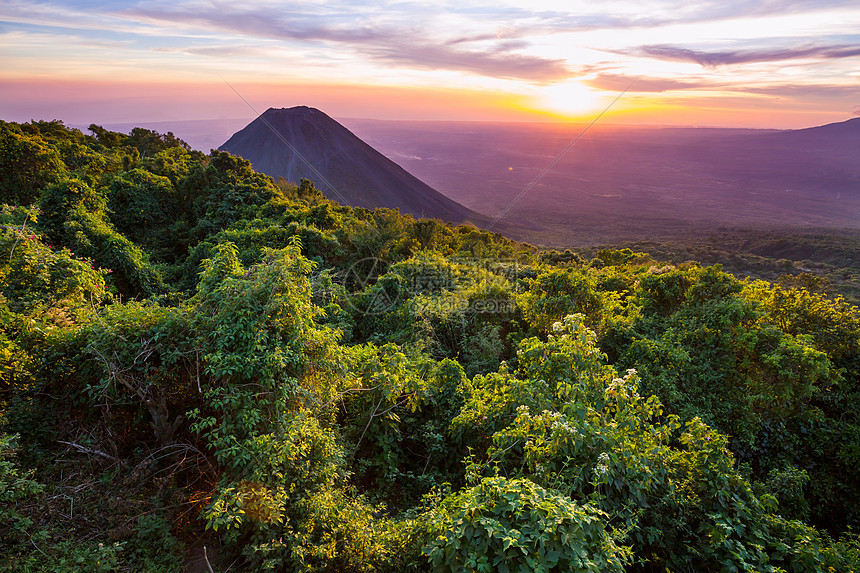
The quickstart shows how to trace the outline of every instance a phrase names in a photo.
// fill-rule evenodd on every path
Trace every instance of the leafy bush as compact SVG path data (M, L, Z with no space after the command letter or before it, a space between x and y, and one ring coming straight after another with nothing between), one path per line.
M39 138L23 133L20 127L6 122L0 122L0 204L19 205L29 205L38 201L42 189L65 175L65 167L58 152Z
M424 549L434 571L531 572L567 571L578 572L622 572L629 556L627 552L607 530L608 515L588 504L579 505L565 496L546 490L527 479L483 478L479 484L446 497L439 507L430 512L423 526L431 540Z

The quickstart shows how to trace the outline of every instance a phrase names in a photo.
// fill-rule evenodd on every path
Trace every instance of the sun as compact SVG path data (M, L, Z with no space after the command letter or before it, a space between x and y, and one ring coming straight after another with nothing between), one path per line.
M536 104L540 108L555 114L567 117L579 117L590 114L598 110L603 99L601 94L594 91L577 81L567 81L562 83L546 86L537 89Z

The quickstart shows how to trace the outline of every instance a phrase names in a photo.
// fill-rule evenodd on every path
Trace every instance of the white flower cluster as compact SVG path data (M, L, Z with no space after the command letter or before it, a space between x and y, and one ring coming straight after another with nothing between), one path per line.
M604 394L611 396L613 395L628 396L635 399L640 397L637 391L638 388L636 370L630 368L624 378L614 378L607 388Z
M548 420L551 419L559 419L564 418L560 412L544 409L541 413L541 417Z
M594 467L595 478L599 480L603 478L608 472L609 457L607 453L603 451L598 457L598 464Z
M560 413L556 412L548 414L552 421L548 425L551 432L554 436L558 436L560 434L566 434L576 441L583 437L577 426L570 424L569 420Z

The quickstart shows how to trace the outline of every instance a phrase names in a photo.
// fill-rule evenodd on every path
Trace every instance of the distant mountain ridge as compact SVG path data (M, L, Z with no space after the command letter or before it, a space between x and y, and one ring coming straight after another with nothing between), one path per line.
M281 177L296 183L303 178L310 180L316 187L330 198L343 204L368 208L389 207L420 217L437 218L445 221L460 222L486 223L489 219L446 197L408 172L363 141L342 125L318 109L303 106L288 108L270 108L243 129L233 135L220 149L248 160L256 170L276 178Z
M860 136L860 116L847 120L803 129L791 130L783 132L783 134L791 134L794 136L806 137L813 136L825 136L830 138L839 137L850 137L855 138Z
M860 141L860 117L842 121L803 129L782 131L761 137L764 141L768 141L772 144L794 149L818 151L826 156L846 158L851 163L857 163L857 146Z

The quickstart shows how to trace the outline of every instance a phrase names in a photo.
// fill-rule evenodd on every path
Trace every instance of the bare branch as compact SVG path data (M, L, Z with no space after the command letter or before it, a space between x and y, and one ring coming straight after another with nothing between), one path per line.
M58 442L72 447L82 453L97 455L101 456L110 460L117 461L117 458L111 455L95 449L89 448L73 442L61 441Z

